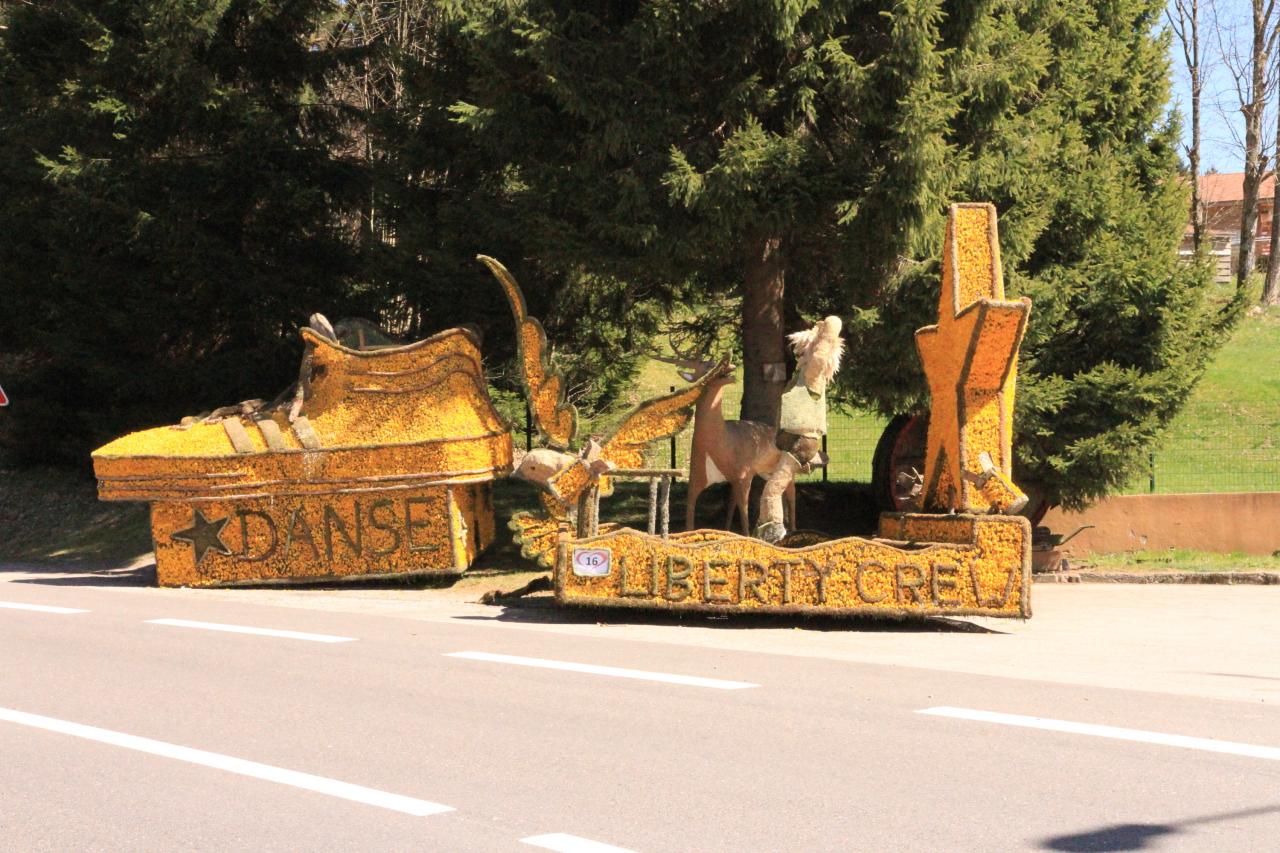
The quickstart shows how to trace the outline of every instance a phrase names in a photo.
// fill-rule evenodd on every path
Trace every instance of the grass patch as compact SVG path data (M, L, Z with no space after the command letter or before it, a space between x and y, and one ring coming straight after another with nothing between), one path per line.
M1280 309L1274 308L1243 318L1232 337L1218 353L1199 385L1154 450L1155 493L1280 491L1280 374L1275 370L1280 349ZM1151 474L1140 477L1124 491L1130 494L1151 492Z
M141 504L104 503L97 500L95 481L86 474L57 468L31 468L0 471L0 561L23 563L110 567L125 564L152 550L148 506Z
M1178 548L1163 550L1147 550L1106 554L1096 554L1073 562L1077 568L1108 571L1143 572L1168 571L1207 572L1242 571L1280 571L1280 555L1263 556L1246 554L1239 552L1217 553Z

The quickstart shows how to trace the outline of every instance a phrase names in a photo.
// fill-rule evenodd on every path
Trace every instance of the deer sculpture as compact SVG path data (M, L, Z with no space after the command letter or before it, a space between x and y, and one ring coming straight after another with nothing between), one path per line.
M708 486L720 482L728 482L731 492L724 527L731 530L736 511L743 535L750 535L748 500L753 477L767 478L782 461L782 452L775 445L775 427L748 420L725 420L722 409L724 388L736 380L730 370L706 383L695 407L694 428L689 466L689 485L686 504L686 529L694 529L697 499ZM681 377L688 382L698 381L716 366L716 362L693 357L678 350L675 358L652 354L655 359L676 366ZM795 488L793 482L785 493L788 524L795 526Z

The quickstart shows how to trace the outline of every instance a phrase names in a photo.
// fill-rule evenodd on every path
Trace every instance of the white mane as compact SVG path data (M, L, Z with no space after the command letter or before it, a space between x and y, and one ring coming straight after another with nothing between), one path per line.
M844 343L840 336L842 324L838 317L830 316L815 324L812 328L791 334L788 337L797 360L797 370L812 376L812 370L806 367L812 362L818 367L817 378L823 383L829 382L839 369L844 349Z

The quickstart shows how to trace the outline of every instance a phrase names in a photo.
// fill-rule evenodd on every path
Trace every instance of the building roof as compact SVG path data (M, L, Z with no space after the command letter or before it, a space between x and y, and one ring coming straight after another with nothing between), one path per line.
M1212 173L1202 175L1199 181L1201 201L1205 204L1222 203L1243 200L1243 173ZM1274 175L1269 174L1264 178L1259 190L1259 196L1263 198L1272 198L1274 193Z

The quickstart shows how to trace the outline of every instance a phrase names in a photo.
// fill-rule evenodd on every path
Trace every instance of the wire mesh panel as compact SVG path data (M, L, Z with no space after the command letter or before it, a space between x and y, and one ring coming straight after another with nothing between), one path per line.
M1123 493L1251 492L1280 491L1280 406L1261 409L1256 406L1229 416L1206 417L1190 408L1177 418L1149 456L1149 466L1125 489ZM834 409L829 412L826 451L830 459L824 478L834 482L870 482L872 475L872 457L886 422L879 414ZM672 440L656 442L650 448L645 464L652 467L688 468L692 428L687 428ZM799 483L823 481L825 472L817 470L798 478ZM513 438L522 447L526 437L521 423Z
M884 418L868 413L831 410L828 415L828 430L826 451L830 459L825 479L843 482L870 482L873 454L885 424ZM670 441L657 442L650 448L645 463L651 466L688 468L692 438L692 427L686 429ZM808 474L799 476L796 481L807 482L823 481L824 477L822 470L818 469Z
M832 409L828 415L828 430L825 448L829 458L825 479L842 482L857 482L870 483L872 476L872 460L876 446L887 422L878 415L866 412L837 410ZM821 470L796 478L801 482L819 481L825 478Z
M1266 407L1248 406L1228 410L1204 411L1204 407L1190 407L1179 416L1149 455L1148 469L1126 488L1126 493L1244 492L1280 491L1280 406Z

